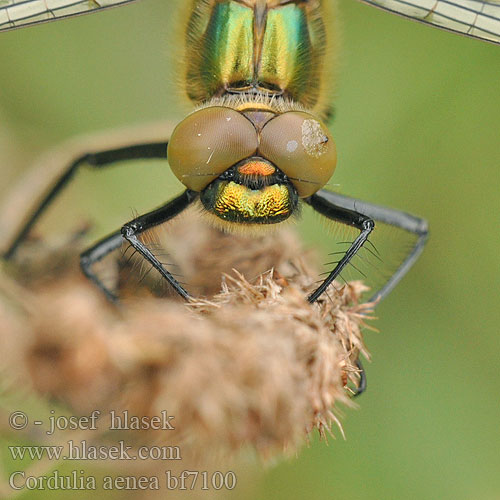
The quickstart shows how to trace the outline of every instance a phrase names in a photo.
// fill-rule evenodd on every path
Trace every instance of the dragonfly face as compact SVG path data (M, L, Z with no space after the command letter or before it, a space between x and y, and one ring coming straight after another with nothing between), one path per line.
M221 106L209 106L190 115L176 127L169 144L168 156L172 170L182 183L192 191L201 192L201 200L205 209L225 221L236 223L276 223L287 219L298 207L298 198L310 196L321 188L330 179L336 164L336 151L334 142L327 128L311 114L299 111L278 112L272 104L258 103L249 96L245 96L242 103L233 108Z
M299 198L311 196L328 182L336 166L336 148L330 133L319 118L304 110L313 108L321 102L325 85L320 77L326 66L327 31L324 23L325 13L320 1L258 0L201 0L194 3L187 25L186 40L186 90L192 101L203 106L178 125L170 140L167 155L174 174L190 190L201 193L200 198L205 209L220 219L232 223L268 224L284 221L297 209Z

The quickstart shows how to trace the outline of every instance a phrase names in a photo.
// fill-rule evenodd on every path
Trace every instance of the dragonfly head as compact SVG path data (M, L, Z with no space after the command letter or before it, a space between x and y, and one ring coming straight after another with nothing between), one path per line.
M257 110L242 111L225 106L208 106L192 113L176 127L169 142L168 157L173 172L187 188L200 193L201 202L207 211L226 221L238 223L267 224L282 222L295 212L300 198L311 196L328 182L336 166L336 150L334 142L326 126L310 114L302 111L277 112Z

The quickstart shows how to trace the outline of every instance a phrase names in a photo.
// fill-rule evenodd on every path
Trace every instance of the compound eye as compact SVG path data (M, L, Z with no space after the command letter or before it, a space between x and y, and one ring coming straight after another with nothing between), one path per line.
M167 155L171 169L178 179L189 189L196 191L201 191L227 169L243 159L255 153L258 145L257 133L251 122L238 112L230 108L214 106L202 109L193 113L187 117L175 128L168 145Z
M331 135L325 125L308 113L292 111L282 114L268 122L262 130L259 151L261 155L273 163L290 178L300 197L307 197L313 194L326 184L332 176L336 166L337 156L335 144Z

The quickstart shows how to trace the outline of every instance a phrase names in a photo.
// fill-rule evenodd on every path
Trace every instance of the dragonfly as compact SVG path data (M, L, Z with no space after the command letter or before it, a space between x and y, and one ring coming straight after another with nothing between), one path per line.
M43 198L9 244L3 256L11 260L37 221L82 165L99 168L133 159L168 159L172 171L186 189L181 194L158 208L138 217L96 243L80 256L83 273L112 301L119 300L115 292L105 285L93 269L96 264L127 241L164 279L184 300L192 297L141 238L141 234L176 217L190 205L198 203L214 223L227 229L273 226L292 218L302 205L307 205L326 218L355 231L356 235L344 241L345 247L338 251L326 276L308 297L310 303L317 301L346 269L382 261L380 247L371 241L379 228L387 226L408 236L408 243L392 262L385 262L369 300L378 301L386 297L414 264L423 250L428 234L426 221L410 214L359 200L324 189L334 172L337 161L336 145L327 124L332 114L329 96L332 84L325 76L332 73L333 58L327 56L335 38L335 0L193 0L185 25L186 40L184 89L196 108L164 140L135 142L115 148L91 151L73 160ZM500 39L498 2L459 1L453 15L448 9L453 2L441 0L415 2L414 6L407 2L379 0L367 3L440 27L497 43ZM134 0L0 0L0 30L6 30L127 4ZM362 376L356 394L365 389L364 371L358 360ZM384 242L391 247L391 239Z

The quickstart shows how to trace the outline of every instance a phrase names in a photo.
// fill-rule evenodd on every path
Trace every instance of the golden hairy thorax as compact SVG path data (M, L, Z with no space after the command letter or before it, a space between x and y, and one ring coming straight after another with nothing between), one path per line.
M333 70L337 42L335 0L192 0L185 31L186 46L184 57L186 67L184 84L190 99L197 104L231 93L259 92L282 97L315 112L321 118L327 114L334 79Z

